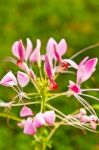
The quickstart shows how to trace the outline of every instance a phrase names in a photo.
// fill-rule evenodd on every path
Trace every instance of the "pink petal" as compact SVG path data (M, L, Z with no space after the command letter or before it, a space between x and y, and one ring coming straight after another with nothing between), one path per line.
M28 73L29 73L29 69L27 64L24 62L20 60L18 61L17 62L17 66L24 71Z
M97 58L89 59L89 61L87 56L86 58L84 58L81 62L78 67L77 76L77 84L80 84L90 78L92 74L95 70L96 65L98 60Z
M54 49L53 45L56 45L57 48L57 44L56 41L52 38L50 38L47 43L47 47L46 48L48 56L51 62L52 60L55 56L54 53Z
M23 106L20 112L20 117L23 117L32 116L33 114L32 110L28 107L27 106Z
M79 85L78 85L71 81L69 81L70 85L69 84L69 89L72 93L73 91L73 94L81 93L81 89L80 89Z
M32 51L32 47L33 48L31 40L28 38L27 39L27 45L26 49L25 60L27 61Z
M17 41L13 44L12 49L12 53L19 59L23 61L25 58L25 49L23 45L22 40L18 41Z
M66 62L70 65L75 69L78 69L78 66L73 60L69 59L64 59L61 61Z
M87 61L89 57L85 57L80 63L78 66L77 75L77 83L78 85L82 83L82 79L84 70L84 66L83 66L86 61Z
M45 119L44 121L43 114L42 113L38 113L35 117L33 121L33 125L37 128L38 128L44 125L45 123Z
M29 72L30 77L34 80L36 80L36 76L32 69L30 69Z
M50 90L56 90L58 88L58 84L56 83L54 79L50 79Z
M51 126L52 125L54 125L55 121L56 116L55 118L55 112L53 111L45 111L47 112L43 113L43 117L44 117L46 123Z
M25 58L25 49L23 45L22 40L19 41L18 49L20 60L24 60Z
M13 55L17 57L19 60L20 58L18 49L19 43L19 41L18 41L14 42L14 44L12 46L12 51Z
M35 125L34 127L32 118L28 118L25 123L24 128L24 132L23 130L24 134L30 135L34 135L36 132L37 131Z
M60 62L61 62L61 56L59 51L58 53L58 49L56 45L54 44L53 43L54 54L56 59Z
M60 55L61 56L62 56L66 53L67 49L67 44L65 40L66 39L61 39L61 40L58 45L58 52Z
M17 79L19 84L21 87L25 87L29 82L29 76L26 74L20 71L18 71L17 75Z
M95 70L96 65L98 60L97 58L94 58L89 60L85 63L84 68L84 74L82 78L82 82L83 82L90 78L92 74Z
M17 81L16 78L12 72L13 71L9 71L1 80L0 83L1 85L8 86L13 87L11 86L17 85Z
M52 68L49 60L48 55L45 55L45 62L44 63L45 71L48 77L51 79L53 78Z
M36 47L32 53L30 57L30 61L33 62L40 62L41 58L40 59L40 54L41 42L38 38L37 40L37 44Z

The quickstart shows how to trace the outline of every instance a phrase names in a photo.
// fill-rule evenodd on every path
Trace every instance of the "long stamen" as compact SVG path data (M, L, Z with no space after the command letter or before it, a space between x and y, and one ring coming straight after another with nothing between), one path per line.
M85 101L87 100L85 100L77 94L74 95L81 104L93 115L97 116L94 110L90 104Z
M82 92L93 91L99 91L99 89L81 89Z
M97 97L86 94L79 93L81 94L78 95L80 95L91 98L96 100L99 101L99 97L98 99Z

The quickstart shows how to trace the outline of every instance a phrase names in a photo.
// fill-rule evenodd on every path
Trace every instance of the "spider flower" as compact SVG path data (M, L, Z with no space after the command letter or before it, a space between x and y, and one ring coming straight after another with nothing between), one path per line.
M69 66L69 65L76 69L78 68L77 64L72 60L68 59L62 59L62 57L67 51L67 44L65 40L66 39L60 39L62 40L58 43L52 38L51 37L48 41L47 46L46 50L47 48L47 52L49 59L49 60L52 64L53 58L54 60L59 62L59 65L57 71L60 72L63 70L67 70Z
M70 95L72 94L80 103L84 105L84 108L85 106L87 110L92 114L96 115L95 111L94 110L88 102L82 97L80 96L86 96L90 98L92 98L98 100L97 98L90 95L85 94L81 93L85 90L83 89L81 89L81 84L90 78L93 73L95 70L95 69L98 59L96 58L89 59L89 57L85 57L87 58L84 58L78 66L77 72L77 76L76 83L75 83L71 81L70 80L69 89Z

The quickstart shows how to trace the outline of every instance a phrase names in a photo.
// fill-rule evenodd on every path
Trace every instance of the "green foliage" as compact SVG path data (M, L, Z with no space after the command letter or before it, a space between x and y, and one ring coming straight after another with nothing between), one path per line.
M44 52L46 43L49 37L54 37L57 41L63 37L67 39L68 45L68 51L66 55L68 57L77 51L89 45L99 42L99 1L97 0L65 0L57 1L59 0L16 0L18 1L12 0L9 1L5 0L1 0L0 3L0 61L1 59L0 68L0 78L6 72L10 69L10 65L3 61L6 55L11 55L11 46L14 41L21 38L25 41L26 37L30 37L33 41L35 46L35 40L39 37L42 41L42 52ZM71 127L61 127L56 133L55 137L53 139L53 145L52 150L95 150L99 150L99 137L98 139L99 134L85 133L79 130L75 129ZM5 123L5 119L0 119L0 150L33 150L31 142L32 137L27 136L18 130L16 126L11 126L14 124L10 121L10 126ZM61 109L66 113L73 110L79 106L75 104L75 100L67 99L62 99L63 104L60 104L61 99L57 104L59 108L61 105ZM9 94L12 98L14 94L6 88L0 88L0 97L6 100L9 99ZM86 55L94 56L98 56L99 52L98 47L88 52L83 54L82 57ZM97 83L93 79L89 85L99 87ZM65 90L65 86L64 82L61 78L60 80L63 85L63 90ZM96 77L97 81L99 80L98 74ZM97 73L99 71L97 67Z

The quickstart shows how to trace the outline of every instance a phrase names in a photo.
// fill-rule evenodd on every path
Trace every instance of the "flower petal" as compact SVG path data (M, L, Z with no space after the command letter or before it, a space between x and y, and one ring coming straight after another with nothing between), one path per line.
M17 76L18 82L21 87L25 87L29 82L29 76L26 74L20 71L18 71Z
M37 131L35 125L34 127L32 118L28 118L25 122L24 127L24 132L23 130L24 134L30 135L34 135L36 132Z
M48 56L50 61L52 61L53 58L55 58L54 49L53 45L57 46L57 45L56 41L52 38L50 38L47 43L47 47L46 48Z
M70 85L69 83L69 89L72 93L73 94L81 93L81 91L80 86L71 81L69 81Z
M52 68L49 60L48 55L45 55L45 62L44 63L45 71L48 77L51 79L53 78Z
M40 62L41 58L40 59L40 54L41 42L38 38L37 41L36 47L32 53L30 57L30 61L33 62Z
M45 119L44 121L43 114L42 113L38 113L35 117L33 121L34 126L37 128L38 128L44 125L45 123Z
M70 65L75 69L78 69L78 66L73 60L69 59L64 59L61 61L66 62Z
M28 38L27 39L27 44L25 56L25 60L27 61L32 51L32 47L33 48L31 40Z
M19 41L18 41L14 42L14 44L12 46L12 51L13 55L17 57L19 60L20 58L18 49L19 43Z
M47 111L43 113L43 117L44 117L46 123L51 126L52 125L54 125L55 121L56 116L55 118L55 112L53 111Z
M20 117L23 117L32 116L33 114L32 110L28 107L27 106L23 106L20 112Z
M78 66L77 75L77 84L80 84L90 78L90 77L95 70L96 65L98 60L97 58L90 59L88 60L89 57L85 57Z
M97 58L94 58L89 60L85 63L84 68L84 73L82 78L82 82L83 82L90 78L92 74L95 70L96 65L98 60Z
M13 44L12 48L12 52L14 55L15 56L19 59L23 61L25 58L25 49L23 45L22 40L18 41L17 41Z
M61 39L61 40L58 45L58 52L60 55L61 56L62 56L66 53L67 49L67 44L65 40L66 39Z
M17 85L17 81L16 78L12 72L13 71L10 71L1 79L0 83L1 85L6 86L13 87L11 86Z

